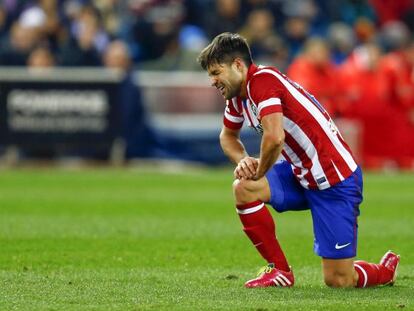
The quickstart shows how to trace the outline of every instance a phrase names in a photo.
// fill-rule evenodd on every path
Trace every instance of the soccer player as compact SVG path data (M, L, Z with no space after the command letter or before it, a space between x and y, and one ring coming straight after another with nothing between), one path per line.
M332 287L365 287L383 284L394 284L400 257L389 250L377 264L354 260L357 247L357 218L362 197L362 172L328 113L315 98L299 85L273 67L256 66L253 62L249 47L245 39L238 34L221 33L199 54L198 63L207 71L213 86L217 88L226 100L223 126L220 136L220 141L223 151L235 164L233 190L237 211L244 227L244 231L268 265L258 277L245 283L246 288L275 286L290 287L294 285L294 276L276 236L274 221L264 203L268 203L278 212L310 209L313 221L314 241L314 252L321 257L325 284ZM239 133L244 121L261 136L260 158L255 158L248 155L240 139ZM275 163L281 153L286 161Z

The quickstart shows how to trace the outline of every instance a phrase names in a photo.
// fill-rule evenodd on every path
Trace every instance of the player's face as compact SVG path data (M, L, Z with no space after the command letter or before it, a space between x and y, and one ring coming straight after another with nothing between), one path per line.
M242 73L235 62L231 64L213 64L209 66L207 70L210 78L212 82L212 86L216 87L221 93L223 97L227 100L240 95L243 78L243 74Z

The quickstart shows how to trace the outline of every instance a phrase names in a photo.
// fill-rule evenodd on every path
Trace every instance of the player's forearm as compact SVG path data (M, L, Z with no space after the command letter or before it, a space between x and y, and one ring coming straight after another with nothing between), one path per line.
M242 159L247 156L248 156L248 154L245 149L244 146L238 136L231 135L225 134L222 132L220 135L220 143L223 151L226 155L232 162L237 164Z
M266 173L273 165L276 161L280 154L283 148L284 140L284 135L277 135L268 134L264 133L262 139L261 145L259 165L256 174L255 179L259 179L263 177Z

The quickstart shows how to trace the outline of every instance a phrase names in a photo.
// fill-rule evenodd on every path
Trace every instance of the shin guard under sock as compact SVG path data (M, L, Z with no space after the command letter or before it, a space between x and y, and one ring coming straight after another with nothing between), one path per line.
M290 269L284 254L276 237L275 232L275 225L271 215L262 201L256 201L247 204L237 205L237 211L244 227L244 231L262 256L268 263L273 263L277 269L285 271L290 271Z

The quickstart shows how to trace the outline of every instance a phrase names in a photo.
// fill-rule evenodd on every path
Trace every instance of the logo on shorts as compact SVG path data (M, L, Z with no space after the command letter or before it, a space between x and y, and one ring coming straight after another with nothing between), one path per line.
M346 247L350 245L352 243L348 243L346 244L340 245L337 243L336 242L335 249L337 249L338 250Z

